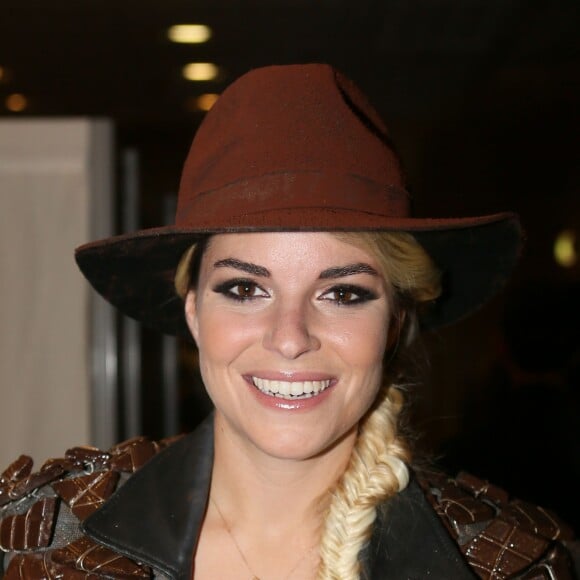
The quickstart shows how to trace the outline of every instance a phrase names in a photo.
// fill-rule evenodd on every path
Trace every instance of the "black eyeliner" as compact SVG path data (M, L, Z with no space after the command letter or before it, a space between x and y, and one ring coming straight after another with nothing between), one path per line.
M222 293L226 292L236 285L258 285L254 281L246 278L236 278L232 279L229 279L223 282L219 283L211 289L217 293Z
M342 306L351 306L378 299L379 295L373 291L361 286L346 284L337 284L328 289L325 293L326 294L334 292L343 291L349 292L357 295L358 297L354 300L346 302L341 302L337 301L338 304Z

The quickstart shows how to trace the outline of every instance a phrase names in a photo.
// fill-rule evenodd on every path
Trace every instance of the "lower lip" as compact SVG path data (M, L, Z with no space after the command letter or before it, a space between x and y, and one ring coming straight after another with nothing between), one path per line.
M321 404L330 396L330 391L334 388L335 381L332 381L328 387L318 394L307 398L289 399L267 395L261 391L255 386L250 378L247 378L246 381L254 396L260 404L269 408L287 411L296 411L309 410L314 408Z

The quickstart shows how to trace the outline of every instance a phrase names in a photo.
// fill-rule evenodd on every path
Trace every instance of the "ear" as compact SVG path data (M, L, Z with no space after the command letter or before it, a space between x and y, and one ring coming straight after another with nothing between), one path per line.
M189 290L186 295L185 300L185 316L187 325L196 343L198 342L199 326L197 312L196 294L193 290Z

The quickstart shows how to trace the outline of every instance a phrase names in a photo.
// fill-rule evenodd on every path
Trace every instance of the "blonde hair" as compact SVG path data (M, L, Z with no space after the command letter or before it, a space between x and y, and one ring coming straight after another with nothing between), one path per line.
M174 278L174 284L177 295L185 300L186 295L191 286L191 271L192 257L198 244L192 244L182 256L178 264Z
M400 432L401 414L405 401L404 392L389 372L394 362L393 352L388 352L389 359L384 368L384 382L372 407L360 422L358 437L347 468L333 489L329 490L330 498L321 538L318 580L357 580L360 575L359 554L371 535L373 523L377 514L377 507L405 488L409 480L408 464L412 457L405 437ZM394 315L399 322L397 342L393 350L397 357L415 335L417 326L417 311L427 303L436 299L440 293L440 273L426 252L411 234L400 232L332 232L338 239L364 249L377 258L382 275L393 292ZM176 293L183 298L192 285L193 268L199 266L201 248L192 247L182 256L175 275ZM192 268L192 261L198 264Z

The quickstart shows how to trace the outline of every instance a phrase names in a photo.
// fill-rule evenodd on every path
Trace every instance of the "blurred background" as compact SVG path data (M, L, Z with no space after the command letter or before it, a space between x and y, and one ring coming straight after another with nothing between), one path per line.
M6 134L5 152L11 149L7 128L47 120L95 119L106 125L110 178L103 220L75 238L79 244L95 237L171 222L182 163L195 130L224 87L249 69L264 65L300 62L328 62L341 69L361 86L386 120L403 159L418 216L464 216L511 210L519 211L527 233L527 244L518 270L506 290L472 318L424 338L430 357L428 380L412 389L415 406L412 419L422 452L438 458L451 469L462 467L507 487L519 496L554 507L579 526L578 507L572 508L564 490L577 488L580 481L579 301L580 171L578 139L580 124L580 11L576 0L361 0L352 3L342 0L52 0L3 0L0 10L0 139ZM88 441L102 445L141 433L157 438L191 428L209 408L195 371L195 355L190 346L159 336L107 311L92 296L87 331ZM13 236L0 247L3 256L17 252ZM3 292L10 282L0 270ZM23 281L12 275L13 288ZM26 421L25 403L19 421ZM12 387L3 381L0 392ZM0 332L11 337L10 327Z

